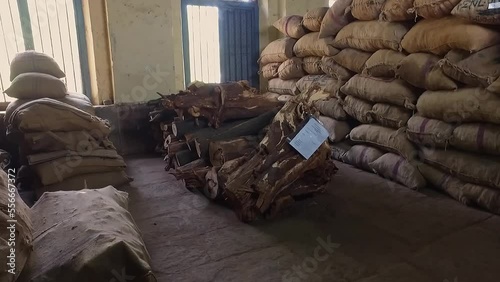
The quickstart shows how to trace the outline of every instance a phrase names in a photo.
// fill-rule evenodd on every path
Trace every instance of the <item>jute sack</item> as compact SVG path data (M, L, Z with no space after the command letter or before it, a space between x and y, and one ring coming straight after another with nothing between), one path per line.
M379 19L379 16L386 0L353 0L351 7L351 12L354 17L359 20L364 21L368 21L375 20Z
M63 81L53 76L41 73L24 73L17 76L12 82L9 88L4 91L10 97L20 99L58 98L64 98L67 94L66 86Z
M343 158L352 147L352 146L349 140L344 140L344 141L336 143L330 145L332 149L332 158L335 160L342 161Z
M462 50L451 50L440 63L442 69L445 74L452 78L470 86L480 86L486 88L490 86L494 81L500 77L500 45L494 45L494 46L487 48L472 54Z
M445 148L448 146L449 142L452 137L455 126L451 124L439 120L426 118L419 115L414 115L408 120L407 127L407 136L409 140L417 144L430 147L437 148Z
M318 119L322 122L324 127L326 128L329 133L329 138L330 142L336 143L341 141L344 140L349 133L351 129L351 128L347 122L343 121L339 121L329 117L324 116L320 116Z
M294 56L293 51L295 43L296 45L297 40L289 37L285 37L274 41L265 47L261 54L259 61L261 65L266 65L270 63L281 63L293 57Z
M491 157L486 155L482 155L452 150L441 150L422 148L421 150L421 154L426 163L435 166L456 177L466 182L482 185L498 189L500 189L500 173L498 173L500 166L500 159L497 157Z
M453 132L453 135L449 143L454 147L468 151L482 153L500 155L500 126L491 124L477 123L468 123L457 126Z
M56 100L77 108L86 112L91 115L95 115L95 110L90 101L85 95L77 93L67 93L69 94L60 99L54 99ZM17 99L9 103L7 107L6 112L4 118L5 121L9 121L12 114L16 109L25 104L32 101L32 99Z
M37 197L39 198L46 192L69 191L77 191L85 189L99 189L103 187L110 186L118 188L131 182L132 179L128 177L126 173L122 171L115 171L113 172L103 172L87 174L80 175L66 179L63 182L38 188L36 190Z
M304 92L311 87L317 85L323 90L329 93L333 96L337 96L340 89L345 83L345 81L341 81L330 77L326 75L309 75L300 79L297 83L297 87L300 92Z
M24 134L23 148L27 149L26 152L31 154L38 152L52 152L64 150L87 152L90 152L99 149L109 149L116 150L112 142L107 137L102 135L99 131L80 131L58 132L46 131L48 132L37 132Z
M321 67L324 72L325 73L330 76L339 80L347 81L348 80L355 74L339 64L335 61L334 57L326 57L326 56L322 58Z
M481 88L464 88L456 91L428 91L421 95L418 101L417 106L418 112L423 116L452 123L477 122L483 122L500 124L500 97Z
M302 23L303 17L298 15L293 15L291 16L287 16L280 19L276 21L273 25L276 28L282 33L289 37L296 39L298 39L305 35L307 32Z
M347 114L344 110L341 104L340 100L334 97L332 97L325 100L319 100L314 102L313 104L318 110L322 115L333 118L337 120L343 120L347 119Z
M350 134L350 138L353 142L360 143L366 143L400 155L404 157L408 160L412 160L417 153L414 146L410 143L406 137L405 130L396 130L377 125L372 125L364 124L353 129Z
M44 186L59 183L66 179L76 176L84 174L96 173L103 172L122 171L127 167L124 161L121 157L113 159L109 158L90 157L72 156L64 157L48 162L39 164L32 166L35 172Z
M343 107L346 113L350 116L362 123L368 124L374 122L373 117L371 114L371 109L372 111L373 104L367 101L353 97L354 96L347 96L343 103Z
M83 130L100 132L104 136L108 136L110 132L110 127L108 122L85 112L77 108L55 100L46 98L28 102L18 107L11 115L9 119L9 123L13 128L25 133L34 132L59 131L78 131Z
M393 78L396 76L396 71L397 67L406 56L402 53L397 51L386 49L382 49L377 51L365 62L365 68L362 73L365 74L376 77Z
M294 57L282 63L278 69L278 77L283 80L299 79L300 78L304 77L306 74L303 69L303 62L302 58Z
M321 67L322 63L322 58L320 57L307 57L303 58L303 67L304 71L310 75L317 75L324 74L324 73Z
M62 78L66 76L54 59L46 54L34 51L27 51L25 52L19 53L15 56L10 65L10 81L12 81L21 74L26 73L41 73L45 74L50 75L57 78Z
M303 57L314 56L319 57L328 56L332 56L336 55L339 51L333 46L334 42L333 37L319 38L319 32L314 32L307 34L298 40L293 49L293 51L297 57Z
M426 187L426 181L416 166L411 163L401 156L391 153L387 153L382 156L373 162L369 163L370 168L378 174L387 179L389 179L401 184L411 189L416 190Z
M499 78L488 87L487 90L494 93L500 94L500 78Z
M454 90L458 88L457 84L451 79L445 75L439 65L440 57L432 54L424 53L414 53L405 57L397 67L396 76L406 81L413 86L429 90Z
M426 52L433 53L437 55L444 55L452 49L459 49L468 51L472 53L500 43L500 33L492 29L472 23L464 19L451 16L439 19L428 19L419 21L405 36L401 43L402 47L409 53Z
M150 264L150 257L147 251L140 232L128 210L128 194L109 186L101 189L65 192L45 193L32 209L32 213L37 215L34 219L35 234L34 251L30 257L26 268L19 281L65 281L82 282L87 281L106 282L133 277L133 281L142 282L156 282Z
M64 150L49 152L40 152L28 155L26 157L27 164L32 166L35 165L54 161L62 158L73 159L77 160L89 157L97 158L110 159L121 159L116 150L110 149L98 149L90 151L78 151Z
M318 32L320 31L322 22L326 14L329 9L328 7L319 7L321 8L316 8L309 11L304 15L303 20L303 25L309 30L313 32Z
M297 87L296 89L297 80L295 79L288 80L284 80L277 78L276 78L269 81L268 88L269 91L272 92L283 95L283 94L290 95L296 95L297 93Z
M262 67L261 71L263 78L269 80L278 77L278 70L282 63L271 63Z
M346 163L370 172L373 171L369 165L371 163L379 158L384 155L384 152L376 148L368 146L362 145L355 145L342 157L342 161Z
M461 17L474 22L482 24L495 25L500 25L500 9L499 2L495 0L462 0L451 12L453 16Z
M500 192L491 188L487 187L464 182L431 166L424 164L419 164L418 169L432 186L446 193L456 200L468 206L477 206L487 210L496 214L500 214Z
M375 122L387 127L398 129L406 126L407 123L413 113L410 111L404 108L387 104L378 103L372 106L371 113Z
M354 20L354 18L351 13L351 7L352 0L336 0L329 9L322 21L319 38L322 38L334 36L345 26Z
M389 103L397 106L401 106L414 111L418 96L414 89L413 89L402 80L398 79L391 79L389 80L376 78L360 75L355 75L341 88L341 92L347 95L351 95L361 99L367 100L376 103Z
M342 29L337 35L335 39L334 46L341 49L352 48L370 52L374 52L380 49L391 49L397 51L401 50L401 42L409 30L408 26L400 23L390 22L384 22L376 20L374 21L356 21L349 24Z
M414 0L386 0L381 12L380 17L381 20L390 22L405 21L412 20L416 18L414 11L407 12L413 7Z
M417 15L427 19L434 18L442 18L449 15L457 4L461 1L459 0L414 0L414 7L412 11L415 11Z
M31 217L31 212L29 208L21 198L18 193L14 183L9 183L9 178L6 172L0 169L0 255L1 253L0 262L2 266L0 273L0 281L13 282L17 279L24 268L29 256L32 252L33 232ZM13 217L11 217L10 211L13 207L9 199L15 199L15 208L13 211ZM9 229L11 223L7 220L16 220L15 228ZM11 254L12 242L15 243L15 253ZM13 238L13 241L9 241L9 238Z
M364 70L366 61L371 57L373 53L366 52L351 48L347 48L340 51L336 56L332 57L334 61L338 64L351 71L355 73L361 74Z

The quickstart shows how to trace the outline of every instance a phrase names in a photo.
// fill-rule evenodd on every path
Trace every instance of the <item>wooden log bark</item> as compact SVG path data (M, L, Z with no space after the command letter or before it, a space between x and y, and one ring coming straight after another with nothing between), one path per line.
M209 147L209 156L210 162L213 166L218 167L222 166L226 162L238 158L245 155L256 151L259 141L257 136L247 136L234 139L210 142ZM197 146L197 152L201 158L202 155L201 146Z
M177 121L172 123L171 126L172 132L175 137L179 138L183 138L185 134L197 131L203 128L209 127L208 126L208 121L205 119L195 119L197 120L193 120Z
M298 130L301 123L310 115L319 116L318 112L311 104L311 98L316 96L317 88L312 88L295 97L284 106L271 124L268 133L261 143L259 152L242 165L228 177L227 181L223 184L223 192L242 221L254 221L260 215L266 214L279 195L285 196L290 194L294 183L312 171L322 172L325 166L333 165L330 159L331 150L327 142L323 143L308 161L298 154L287 142L287 137ZM318 183L325 185L333 175L329 173L321 173L317 177Z
M206 185L204 190L204 194L210 199L215 200L221 199L223 194L223 185L220 184L227 182L228 177L249 159L244 156L226 162L220 167L212 167L210 171L206 175Z
M172 157L177 153L189 149L186 143L182 141L178 141L167 145L167 154L171 157Z
M177 152L175 155L175 159L176 165L177 163L176 169L180 167L184 166L198 159L196 152L189 150L182 150L184 151Z

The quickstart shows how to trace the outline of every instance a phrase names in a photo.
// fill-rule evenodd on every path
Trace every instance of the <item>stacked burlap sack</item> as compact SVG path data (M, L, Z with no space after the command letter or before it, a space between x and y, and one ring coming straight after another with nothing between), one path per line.
M60 78L65 77L64 73L52 58L44 54L32 51L17 54L11 64L11 73L12 85L4 92L11 97L18 99L10 104L7 109L5 119L8 129L8 138L19 145L21 162L22 166L17 175L21 189L35 189L40 196L44 191L75 190L87 188L97 188L113 185L117 187L131 181L124 172L126 166L124 161L108 138L110 131L109 123L95 116L94 110L90 102L84 95L68 93L65 84Z

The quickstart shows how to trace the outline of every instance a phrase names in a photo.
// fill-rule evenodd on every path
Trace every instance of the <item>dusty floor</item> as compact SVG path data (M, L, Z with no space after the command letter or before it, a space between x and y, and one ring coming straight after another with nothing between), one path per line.
M463 206L453 200L429 190L419 193L391 183L375 175L367 173L343 164L338 164L340 170L325 193L297 204L279 219L249 225L239 222L231 210L211 203L201 195L189 192L163 170L163 161L156 156L128 159L130 176L136 177L132 187L123 189L130 193L130 209L143 233L144 239L152 257L153 267L159 281L309 281L408 282L436 281L441 282L500 282L500 218L491 214Z

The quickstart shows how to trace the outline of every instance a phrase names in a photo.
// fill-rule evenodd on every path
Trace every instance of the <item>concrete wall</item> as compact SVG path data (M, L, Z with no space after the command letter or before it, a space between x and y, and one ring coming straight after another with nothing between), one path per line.
M87 37L92 38L88 44L91 57L91 74L95 82L92 86L93 91L97 92L95 100L100 101L113 97L115 103L125 103L145 101L158 98L155 92L168 93L175 93L180 89L184 89L184 80L181 14L181 0L82 0L86 11ZM302 15L310 9L328 5L328 0L259 0L260 12L260 44L261 50L270 42L281 36L272 25L276 20L285 15L297 14Z

